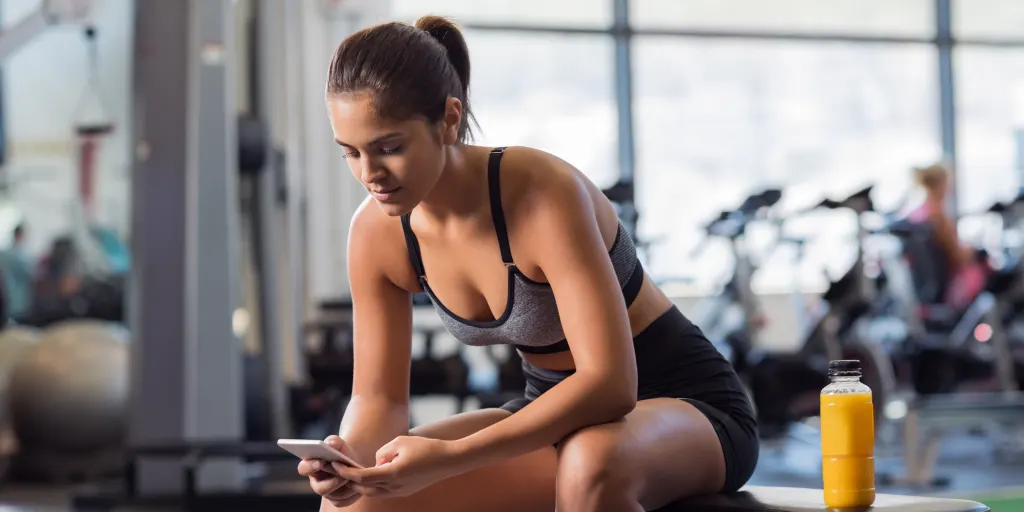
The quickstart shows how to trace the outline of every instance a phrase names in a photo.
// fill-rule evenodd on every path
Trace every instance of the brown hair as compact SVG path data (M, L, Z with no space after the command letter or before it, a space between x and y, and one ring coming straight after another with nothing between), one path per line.
M945 164L941 163L936 163L931 165L923 167L917 167L913 169L914 181L921 187L927 190L931 190L949 178L949 171Z
M463 36L455 25L445 17L425 16L416 21L415 26L398 22L385 23L364 29L348 36L337 48L330 64L326 90L328 96L371 92L373 109L377 115L390 119L403 120L419 115L429 122L438 122L443 118L447 99L451 97L458 98L463 106L463 116L458 132L459 140L464 142L472 137L469 122L473 117L468 100L470 69L469 51Z

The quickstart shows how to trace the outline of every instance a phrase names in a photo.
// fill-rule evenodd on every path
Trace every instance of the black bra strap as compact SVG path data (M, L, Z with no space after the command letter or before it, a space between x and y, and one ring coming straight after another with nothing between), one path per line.
M425 278L425 271L421 257L419 244L413 231L412 231L410 218L411 214L406 214L401 216L401 220L406 241L410 261L417 276L421 280Z
M508 266L514 266L514 262L512 257L505 220L501 203L500 182L500 163L505 147L499 147L493 149L490 154L488 165L488 177L490 196L490 202L492 217L500 248L502 261Z

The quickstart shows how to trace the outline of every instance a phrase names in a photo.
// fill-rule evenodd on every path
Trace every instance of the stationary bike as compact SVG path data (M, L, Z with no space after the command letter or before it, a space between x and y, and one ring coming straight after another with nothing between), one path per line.
M764 323L761 306L751 289L751 280L757 269L745 240L746 229L752 222L769 220L768 212L781 198L781 191L773 189L753 194L736 210L724 212L706 227L707 236L724 238L729 241L735 267L726 282L716 294L701 302L695 320L730 360L750 391L758 416L762 436L768 438L783 436L795 421L818 414L818 392L828 383L827 368L829 359L854 358L861 359L866 368L887 368L887 363L872 363L885 357L878 348L853 341L842 343L839 336L841 327L860 302L851 298L860 288L851 285L862 272L855 270L834 286L805 334L799 351L791 354L770 353L757 349L759 332ZM730 322L728 312L739 310L739 318ZM866 376L883 375L884 369L873 372L868 371ZM848 202L839 202L835 207L845 207Z
M945 304L943 299L949 286L949 264L929 225L900 220L891 226L890 231L901 239L903 255L913 280L912 298L917 304L908 319L909 335L905 344L908 357L912 362L913 391L918 395L931 395L955 392L967 383L995 379L983 387L1015 392L1021 386L1017 376L1021 362L1014 356L1012 344L1007 335L1009 323L1015 320L1010 310L1020 298L1024 284L1024 262L1019 258L1009 257L1004 265L990 274L984 289L967 307L957 310Z
M783 430L795 421L819 414L817 394L827 382L827 365L831 359L856 359L861 361L864 375L862 380L874 390L876 411L880 415L896 387L892 361L886 348L873 337L863 335L869 323L886 313L879 298L885 296L887 283L884 275L870 276L865 267L865 245L871 233L864 227L863 216L875 210L871 197L872 188L868 187L840 200L826 199L805 212L820 210L849 210L855 213L858 223L856 252L853 264L841 278L831 282L814 309L801 339L800 349L789 358L762 359L751 371L751 386L757 395L763 427L768 430ZM779 241L803 245L806 240L783 237L780 222ZM789 385L783 386L771 384L784 379ZM794 364L793 358L801 364Z

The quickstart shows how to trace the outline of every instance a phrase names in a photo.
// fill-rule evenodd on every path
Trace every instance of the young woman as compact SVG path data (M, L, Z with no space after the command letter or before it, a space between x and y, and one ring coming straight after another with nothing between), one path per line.
M935 255L948 277L944 292L944 302L955 309L966 308L985 288L991 269L985 259L980 256L977 250L961 243L958 237L954 222L946 212L946 201L950 188L950 173L943 164L936 164L913 169L915 183L925 192L925 198L921 205L908 215L908 220L915 223L928 225L932 231L934 240L939 250Z
M333 132L355 176L370 194L351 221L348 260L355 319L354 391L339 432L328 441L369 468L357 470L313 460L300 462L299 471L324 498L321 510L534 511L649 510L682 497L736 490L751 477L758 455L757 429L751 406L733 369L693 324L684 317L642 271L632 242L606 198L583 174L555 156L526 147L492 148L468 144L470 56L461 33L444 18L424 17L413 26L397 22L376 26L351 35L338 47L329 68L325 97ZM471 411L408 431L409 376L412 329L411 293L426 291L451 335L469 345L510 344L520 351L528 384L524 397L497 409Z

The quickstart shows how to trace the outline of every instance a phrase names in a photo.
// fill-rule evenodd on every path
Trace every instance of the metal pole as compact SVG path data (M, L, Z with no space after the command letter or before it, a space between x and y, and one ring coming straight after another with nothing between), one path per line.
M262 356L266 362L268 394L272 419L272 433L275 438L287 437L290 428L287 386L284 375L284 363L280 319L285 312L281 306L278 277L281 266L277 251L282 238L277 227L277 212L281 206L278 200L279 183L276 128L280 124L279 113L274 107L276 96L285 92L280 90L278 78L282 75L285 59L284 52L284 40L281 23L285 6L278 0L259 0L254 11L256 22L254 26L256 43L250 54L256 67L254 78L261 85L256 88L253 100L254 112L267 129L266 166L258 177L255 214L258 221L258 270L260 285L260 311L262 339Z
M615 52L614 56L615 92L616 103L618 114L618 122L617 126L618 136L619 183L632 184L634 179L635 156L634 129L631 46L632 38L629 27L629 0L614 0L614 21L613 28ZM638 214L635 204L635 197L630 186L630 196L619 204L622 209L620 214L626 227L635 238L638 220Z
M152 0L135 3L134 105L133 136L136 154L132 184L133 217L132 250L134 257L130 321L133 334L131 378L132 391L129 430L132 444L185 443L207 440L243 440L242 344L232 330L232 313L239 303L236 104L234 84L232 3L189 0L170 2ZM184 483L180 463L141 458L135 467L139 494L181 494ZM244 481L241 461L228 458L202 464L197 472L200 487L240 491Z
M935 0L937 37L936 41L938 57L940 114L941 124L941 136L943 159L950 164L952 176L953 187L947 199L947 209L952 218L956 218L958 214L958 181L956 177L958 172L956 146L955 85L954 81L952 57L954 42L952 31L951 10L951 0Z

